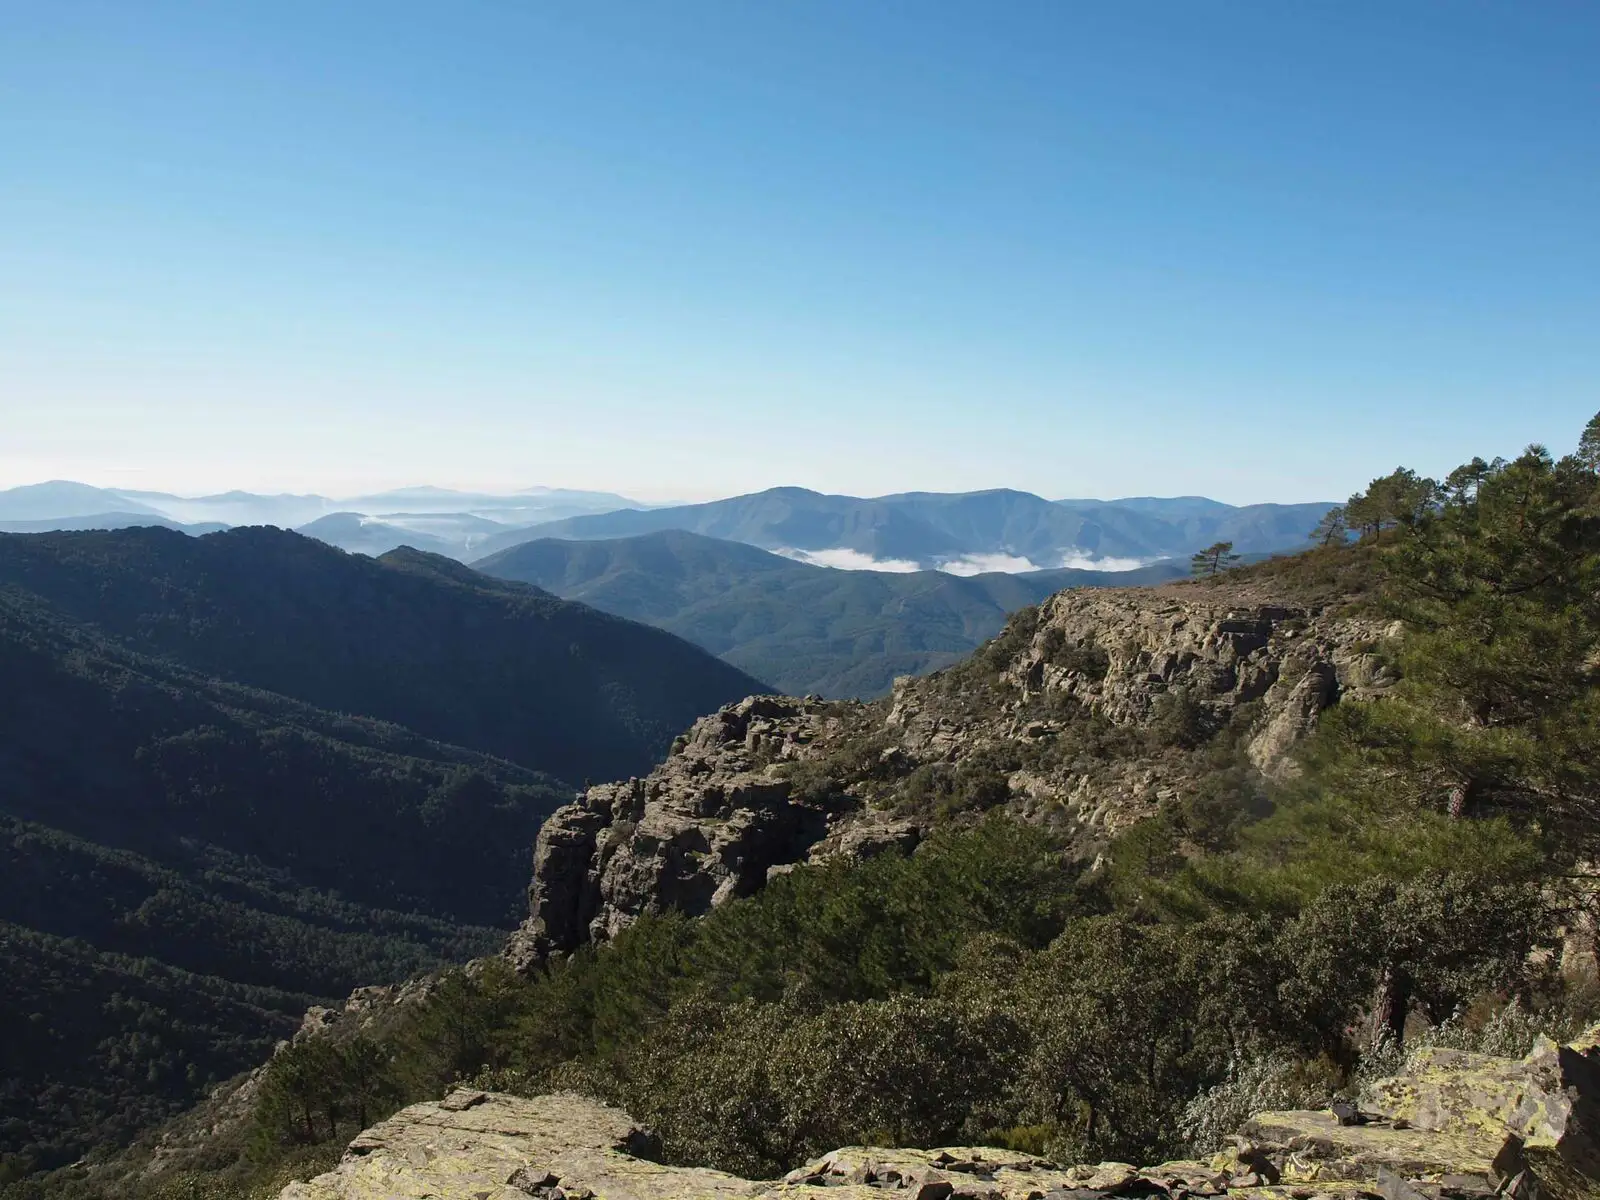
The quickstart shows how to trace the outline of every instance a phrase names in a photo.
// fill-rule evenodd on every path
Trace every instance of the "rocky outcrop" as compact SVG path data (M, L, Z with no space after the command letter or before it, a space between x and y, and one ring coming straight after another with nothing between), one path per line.
M1262 770L1279 770L1291 745L1313 727L1317 716L1347 693L1372 693L1388 683L1373 649L1389 630L1378 622L1334 616L1324 607L1290 607L1227 594L1174 587L1165 589L1083 589L1056 594L1040 606L1036 629L1029 645L1004 672L1020 690L1070 698L1119 726L1145 725L1156 714L1161 698L1181 693L1214 729L1226 726L1243 706L1259 702L1262 711L1249 746L1251 757Z
M1363 1097L1365 1107L1412 1128L1446 1136L1502 1138L1502 1170L1526 1169L1542 1179L1544 1192L1572 1190L1572 1178L1600 1179L1600 1033L1600 1026L1564 1047L1544 1039L1521 1061L1448 1049L1428 1049L1414 1057L1406 1074L1374 1084Z
M1590 1200L1600 1193L1600 1165L1594 1154L1600 1129L1600 1053L1594 1048L1599 1029L1569 1047L1544 1043L1523 1061L1434 1050L1405 1073L1372 1087L1360 1107L1340 1103L1325 1111L1262 1112L1250 1120L1224 1151L1205 1161L1181 1160L1146 1168L1115 1162L1067 1166L1026 1154L990 1148L896 1149L852 1147L832 1152L773 1182L750 1181L707 1169L666 1166L652 1160L653 1140L617 1109L572 1095L521 1098L467 1090L404 1110L354 1140L336 1171L284 1189L281 1200L590 1200L798 1200L809 1195L844 1200L1107 1200L1239 1196L1278 1200L1331 1200L1355 1196L1387 1200Z
M967 664L936 675L898 680L890 700L868 705L765 696L746 699L698 722L647 777L596 787L549 818L539 836L528 920L512 938L506 953L521 968L615 934L645 913L675 910L698 916L730 897L745 895L796 864L834 855L861 856L916 847L934 816L901 791L920 771L957 771L971 763L1012 762L999 788L1013 816L1058 827L1086 851L1184 793L1212 768L1195 746L1244 723L1248 758L1269 775L1293 771L1289 753L1326 708L1346 697L1375 695L1390 683L1374 651L1389 631L1379 623L1339 616L1326 605L1285 606L1238 588L1183 586L1159 588L1067 590L1015 619L1004 635ZM1181 702L1194 729L1182 746L1152 737L1108 755L1068 748L1087 714L1131 733L1173 718L1162 706ZM797 783L796 765L824 764L836 786L818 789Z
M1067 1168L1035 1156L992 1148L957 1147L929 1150L852 1147L830 1153L773 1182L751 1181L708 1169L666 1166L650 1160L651 1139L619 1110L577 1096L559 1095L529 1099L460 1089L441 1102L413 1105L353 1140L337 1170L285 1189L280 1200L501 1200L733 1200L797 1200L814 1195L837 1200L882 1200L887 1196L913 1200L1096 1200L1101 1196L1220 1196L1228 1190L1228 1172L1200 1162L1173 1162L1145 1171L1117 1162Z
M840 730L853 706L808 699L754 696L700 720L676 743L669 758L646 777L590 788L580 801L557 810L542 827L536 847L529 919L511 940L506 954L523 968L553 952L567 952L586 942L607 940L644 913L674 910L698 916L729 897L746 895L761 887L774 867L799 861L827 835L838 808L798 794L782 766L802 759Z
M998 669L1012 700L971 693L953 698L941 675L898 681L885 723L903 753L919 761L956 761L997 744L1032 743L1043 750L1041 767L1026 767L1010 777L1015 812L1024 818L1049 820L1092 838L1115 834L1193 787L1199 775L1194 760L1155 747L1088 760L1076 755L1051 757L1050 744L1070 733L1072 713L1085 709L1118 728L1140 731L1175 719L1163 706L1184 705L1200 741L1246 721L1248 757L1269 777L1293 773L1292 747L1313 729L1321 713L1343 699L1375 696L1392 682L1374 650L1395 630L1380 622L1344 616L1326 602L1298 607L1269 602L1251 590L1177 585L1161 588L1068 590L1039 605L1036 617L1018 616L999 641L1020 645Z
M578 1097L559 1095L528 1099L459 1089L439 1102L413 1105L361 1134L351 1143L338 1169L305 1183L291 1183L280 1200L526 1200L531 1196L554 1200L662 1200L679 1197L709 1200L749 1196L752 1188L746 1181L714 1171L665 1167L648 1160L648 1139L622 1111Z

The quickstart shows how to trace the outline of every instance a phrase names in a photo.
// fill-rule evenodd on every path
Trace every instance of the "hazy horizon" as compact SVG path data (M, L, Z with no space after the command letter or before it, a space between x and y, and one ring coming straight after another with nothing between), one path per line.
M479 495L504 499L535 497L545 492L608 495L654 507L701 504L778 489L793 488L821 492L793 482L775 482L748 492L724 493L720 492L645 494L636 489L575 485L527 484L497 487L410 482L351 490L262 488L227 486L211 490L186 490L149 483L131 485L62 476L11 482L0 476L0 492L56 484L76 484L131 496L142 493L186 500L204 500L239 493L269 498L281 496L317 498L335 502L363 500L383 495L430 490L467 496ZM1135 499L1209 499L1240 507L1259 504L1338 503L1344 497L1324 496L1288 501L1271 498L1228 501L1198 493L1173 493L1148 490L1101 496L1031 493L1053 502L1115 503ZM962 494L1004 491L1024 492L1028 489L1000 485L960 490ZM825 492L821 493L869 500L902 493L864 493ZM904 490L934 494L955 494L952 489L922 488Z

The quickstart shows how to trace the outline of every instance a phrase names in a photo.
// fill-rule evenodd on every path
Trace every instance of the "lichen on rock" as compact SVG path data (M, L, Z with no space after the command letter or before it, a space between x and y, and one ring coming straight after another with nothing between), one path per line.
M703 1168L665 1165L651 1159L652 1139L619 1109L570 1094L522 1098L459 1088L441 1102L413 1105L355 1138L336 1171L287 1187L280 1200L558 1200L788 1200L819 1195L834 1200L1053 1200L1216 1197L1297 1200L1378 1197L1384 1200L1591 1200L1600 1193L1600 1165L1593 1152L1600 1129L1600 1026L1567 1047L1544 1043L1523 1060L1448 1051L1423 1052L1405 1073L1372 1086L1362 1107L1259 1113L1246 1123L1227 1149L1208 1162L1176 1161L1143 1168L1124 1163L1065 1165L1016 1151L970 1146L924 1149L853 1146L822 1155L775 1181L753 1181Z

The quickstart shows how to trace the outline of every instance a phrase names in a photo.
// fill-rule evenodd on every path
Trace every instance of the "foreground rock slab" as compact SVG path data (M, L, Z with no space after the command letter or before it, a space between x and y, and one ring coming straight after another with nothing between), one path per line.
M280 1200L526 1200L530 1196L559 1200L666 1200L748 1198L753 1190L750 1182L715 1171L661 1166L640 1155L648 1149L648 1138L622 1111L576 1096L556 1095L531 1099L459 1089L440 1102L413 1105L368 1130L351 1143L338 1169L305 1183L289 1184Z
M1370 1119L1356 1125L1345 1125L1329 1111L1300 1111L1258 1113L1244 1125L1234 1157L1245 1170L1255 1165L1257 1174L1284 1184L1375 1183L1383 1171L1405 1179L1434 1180L1448 1175L1476 1177L1484 1192L1496 1158L1507 1139L1504 1130L1455 1130L1443 1134Z
M1114 1162L1069 1166L1013 1151L975 1147L928 1149L844 1147L774 1181L752 1181L709 1169L666 1166L652 1160L655 1141L622 1111L573 1094L525 1098L459 1088L440 1102L413 1105L358 1136L335 1171L285 1188L280 1200L702 1200L885 1200L1206 1200L1218 1196L1256 1200L1600 1200L1600 1031L1599 1026L1568 1047L1544 1041L1523 1060L1435 1049L1416 1056L1407 1072L1370 1087L1359 1106L1261 1113L1248 1120L1227 1148L1208 1161L1176 1161L1145 1168Z

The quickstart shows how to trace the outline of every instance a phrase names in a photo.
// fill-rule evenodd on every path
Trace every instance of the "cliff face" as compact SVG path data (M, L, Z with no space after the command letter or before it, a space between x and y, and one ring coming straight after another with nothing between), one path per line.
M1067 1166L1030 1155L991 1148L957 1147L930 1150L853 1147L834 1151L774 1182L757 1182L706 1169L666 1166L652 1160L652 1139L619 1110L569 1094L527 1099L462 1089L439 1102L414 1105L358 1136L335 1171L286 1188L280 1200L603 1200L626 1197L635 1200L776 1200L825 1194L837 1200L900 1196L908 1200L1174 1200L1228 1196L1291 1200L1381 1197L1385 1200L1589 1200L1600 1186L1600 1030L1592 1030L1570 1047L1543 1042L1524 1060L1437 1050L1421 1055L1404 1074L1375 1084L1357 1105L1257 1114L1213 1157L1140 1168L1122 1162Z
M802 860L840 814L835 806L798 797L782 766L813 756L839 736L861 706L764 696L748 698L699 721L675 743L671 756L647 776L590 788L580 801L560 809L542 830L537 842L529 921L513 937L508 955L522 965L553 951L569 951L589 940L607 940L643 912L678 910L695 916L730 897L749 894L763 884L770 866Z
M676 910L698 916L728 898L753 893L776 870L835 854L864 855L914 846L935 821L1003 804L1016 818L1047 823L1064 831L1086 850L1189 790L1208 771L1207 748L1224 737L1268 776L1294 770L1288 753L1330 704L1380 691L1388 682L1373 651L1388 631L1376 622L1340 617L1326 604L1284 605L1243 588L1182 585L1156 589L1073 590L1014 618L1004 634L964 665L930 676L899 680L890 699L872 705L754 696L699 721L648 776L596 787L552 816L539 834L528 920L507 949L519 967L614 935L643 913ZM942 809L928 797L953 794Z
M996 666L1004 688L999 702L962 711L939 676L903 682L885 722L905 752L922 760L958 760L978 747L1006 741L1038 742L1058 738L1082 710L1121 730L1146 730L1186 708L1197 746L1243 721L1249 760L1267 775L1293 771L1289 750L1313 728L1320 713L1343 698L1373 695L1389 683L1373 651L1388 631L1381 622L1337 617L1325 606L1293 607L1267 601L1252 591L1180 586L1153 589L1075 590L1059 593L1040 605L1035 623L1016 618L1000 641L1020 644ZM1151 814L1161 800L1175 797L1195 780L1197 764L1184 756L1149 747L1120 747L1113 753L1021 770L1009 779L1013 796L1037 809L1065 805L1069 824L1111 833ZM1043 709L1041 719L1023 716Z

